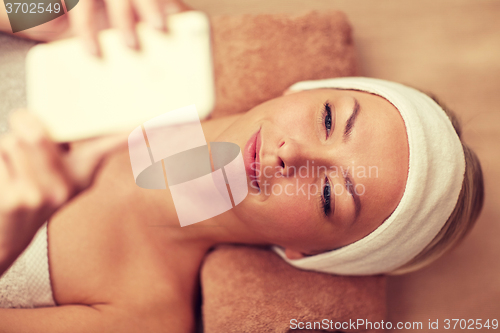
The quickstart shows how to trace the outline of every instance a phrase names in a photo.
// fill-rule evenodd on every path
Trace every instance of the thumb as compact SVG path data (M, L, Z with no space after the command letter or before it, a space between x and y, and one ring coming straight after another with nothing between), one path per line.
M65 162L69 177L74 180L75 188L77 193L85 189L91 185L96 175L104 160L112 153L118 150L118 149L126 147L128 140L128 134L120 133L121 134L110 135L102 137L90 139L75 143L65 157Z

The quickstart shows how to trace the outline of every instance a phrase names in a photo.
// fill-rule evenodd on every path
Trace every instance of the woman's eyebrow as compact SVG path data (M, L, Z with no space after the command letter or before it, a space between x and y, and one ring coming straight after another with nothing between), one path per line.
M346 122L343 137L343 141L346 142L349 138L354 126L356 120L360 110L360 105L357 99L355 97L354 100L354 106L353 111L351 115Z

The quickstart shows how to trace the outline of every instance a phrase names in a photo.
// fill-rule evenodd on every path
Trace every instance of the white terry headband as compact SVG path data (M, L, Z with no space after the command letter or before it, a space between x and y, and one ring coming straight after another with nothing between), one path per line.
M287 262L298 268L336 274L351 275L368 275L389 272L408 262L424 249L438 233L445 223L456 205L464 177L465 167L465 159L461 142L444 110L428 96L412 88L396 83L378 79L357 77L298 82L288 89L296 91L325 88L351 89L376 94L386 99L398 109L405 123L409 148L409 167L406 187L400 203L391 215L374 231L362 239L341 248L309 257L294 260L288 259L280 246L273 249Z

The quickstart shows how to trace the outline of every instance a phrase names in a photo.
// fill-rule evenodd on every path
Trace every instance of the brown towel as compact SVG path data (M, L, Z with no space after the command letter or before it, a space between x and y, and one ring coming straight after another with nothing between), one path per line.
M214 68L216 83L216 106L213 113L213 117L246 111L263 102L281 95L286 88L297 81L345 76L354 76L357 72L355 51L351 36L351 28L344 14L337 11L328 11L323 13L311 12L301 16L279 15L212 16Z
M244 246L222 245L207 256L201 272L203 307L203 324L205 333L236 332L288 332L292 327L290 320L295 319L299 322L320 322L324 319L335 322L347 322L362 319L375 323L386 319L386 276L351 277L330 275L299 270L289 265L274 253L266 249ZM348 332L366 331L364 329L354 330L347 329ZM368 330L369 333L377 330ZM324 331L336 331L328 329Z
M373 322L385 319L386 308L385 287L385 277L343 277L296 270L268 249L240 246L222 246L209 253L201 270L201 279L203 303L203 321L205 333L252 332L289 332L291 319L306 322L320 321L324 319L335 321L367 319ZM321 13L313 12L301 16L273 15L216 16L212 18L217 101L213 117L246 111L260 103L278 96L293 83L303 80L357 75L355 50L351 37L351 28L344 14L335 11Z

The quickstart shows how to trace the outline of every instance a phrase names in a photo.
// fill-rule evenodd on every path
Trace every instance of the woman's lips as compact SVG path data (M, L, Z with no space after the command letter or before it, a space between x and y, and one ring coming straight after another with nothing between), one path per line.
M260 186L256 172L258 168L260 175L260 155L259 157L261 143L260 134L260 128L257 132L252 135L246 144L244 148L244 152L243 156L245 167L247 174L250 178L251 184L256 184L260 190Z
M255 164L255 168L253 169L258 169L258 174L256 174L256 178L257 184L260 190L261 186L260 180L261 174L260 154L261 148L261 136L260 129L258 133L257 132L256 145Z

